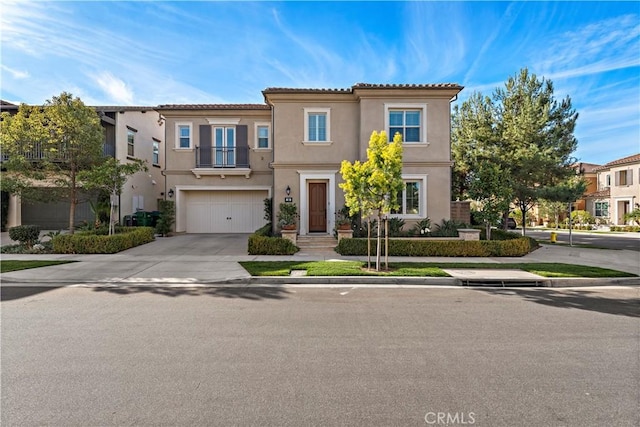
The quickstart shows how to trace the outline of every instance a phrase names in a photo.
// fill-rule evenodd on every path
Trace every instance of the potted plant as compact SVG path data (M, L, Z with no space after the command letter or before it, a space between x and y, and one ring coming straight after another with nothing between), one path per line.
M336 213L336 229L341 230L351 230L351 220L349 217L349 208L345 206Z
M295 230L296 228L297 220L299 216L298 214L297 207L295 203L280 203L279 208L277 215L278 224L282 230Z

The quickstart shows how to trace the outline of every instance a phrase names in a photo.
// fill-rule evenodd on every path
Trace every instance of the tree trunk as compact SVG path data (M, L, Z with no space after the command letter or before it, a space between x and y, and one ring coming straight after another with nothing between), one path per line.
M380 271L381 257L381 225L382 217L379 213L378 215L378 219L377 236L377 240L376 261L376 271Z
M522 202L521 201L520 206L522 217L522 236L525 236L526 234L526 212L527 214L526 204Z
M388 260L389 243L388 222L388 217L385 217L385 267L385 271L389 271Z
M76 179L76 175L75 170L72 166L70 178L71 178L70 198L69 221L69 233L74 235L74 230L75 226L74 222L75 216L75 211L77 203L77 196Z
M487 220L485 221L486 233L486 239L487 241L491 240L491 222Z
M371 269L371 230L370 223L371 221L370 216L367 220L367 261L368 269Z

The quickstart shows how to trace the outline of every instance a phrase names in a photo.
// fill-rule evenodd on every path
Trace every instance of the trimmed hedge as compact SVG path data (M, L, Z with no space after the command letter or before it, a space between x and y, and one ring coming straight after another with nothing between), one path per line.
M72 235L68 234L55 236L52 240L54 253L69 254L109 254L116 253L137 246L148 243L154 240L154 229L151 227L123 227L121 232L110 236L103 235L79 233Z
M433 241L427 240L404 240L390 239L389 244L389 256L451 257L494 257L498 256L509 257L519 257L527 254L537 247L537 242L527 236L506 240L476 241L448 240ZM367 254L367 239L352 239L344 238L338 244L335 251L344 256L363 256ZM382 251L384 255L384 244ZM375 246L371 249L375 250Z
M299 248L294 245L291 241L280 237L270 237L253 234L248 238L248 253L251 255L292 255L299 251Z
M610 226L610 231L634 232L640 232L640 226L624 225L626 226Z

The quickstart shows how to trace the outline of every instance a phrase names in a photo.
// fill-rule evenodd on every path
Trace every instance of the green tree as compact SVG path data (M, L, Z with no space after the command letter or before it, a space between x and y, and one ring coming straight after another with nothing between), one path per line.
M539 212L541 216L548 218L553 218L553 222L555 223L555 228L558 228L559 223L560 219L560 214L566 211L566 203L562 202L546 200L547 199L541 199L539 202Z
M452 135L452 154L455 162L453 182L464 183L469 172L475 170L480 162L489 159L499 165L505 177L511 184L515 201L522 214L523 234L526 234L526 214L541 196L541 191L548 186L553 186L567 179L575 171L570 167L575 161L572 155L578 145L573 133L578 115L573 108L569 96L559 101L555 98L551 80L539 79L525 68L507 80L504 88L496 88L491 99L476 93L459 108L454 108ZM466 192L463 184L453 189L460 195Z
M102 190L110 195L109 224L109 235L112 235L114 231L114 222L115 202L122 193L123 187L130 176L142 171L147 172L146 162L138 159L131 160L127 163L120 163L120 161L114 158L110 158L90 170L83 170L78 173L78 180L82 183L82 187L89 190Z
M398 194L403 190L404 184L402 178L402 137L398 132L390 144L385 131L379 133L374 131L371 135L367 152L367 161L363 163L357 162L352 165L344 161L341 168L344 182L340 185L345 192L345 202L353 214L360 212L364 213L371 212L376 212L379 226L384 217L399 208L398 201ZM381 245L381 227L377 226L376 270L380 271ZM385 238L388 239L388 232Z
M478 208L477 215L481 221L485 223L487 240L491 240L491 225L497 223L504 212L508 209L513 196L510 184L505 178L504 174L498 165L486 160L478 164L478 168L470 174L468 181L469 182L467 192L470 198L478 202Z
M103 150L104 137L99 118L93 109L84 105L82 101L65 92L59 96L55 96L40 107L20 106L16 115L12 116L6 112L2 113L0 124L0 145L4 154L8 156L8 160L3 165L6 169L2 177L2 189L27 199L31 198L46 201L63 199L69 201L69 232L74 233L74 218L80 190L78 175L79 171L88 170L104 161ZM48 188L46 192L38 192L34 191L37 186Z

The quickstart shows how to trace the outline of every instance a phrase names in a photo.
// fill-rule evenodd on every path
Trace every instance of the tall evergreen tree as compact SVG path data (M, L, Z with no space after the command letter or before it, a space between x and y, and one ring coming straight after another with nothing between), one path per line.
M574 132L578 114L573 108L569 96L559 101L555 97L551 80L540 79L525 68L507 80L504 87L495 90L491 99L476 93L459 108L454 109L452 140L452 154L456 164L454 168L454 182L465 182L465 175L477 168L482 161L488 159L497 164L505 175L505 179L512 187L515 202L522 213L523 234L526 233L526 213L541 196L542 189L565 181L573 172L570 166L576 161L572 154L578 148ZM458 197L466 195L466 188L462 184L456 189Z

